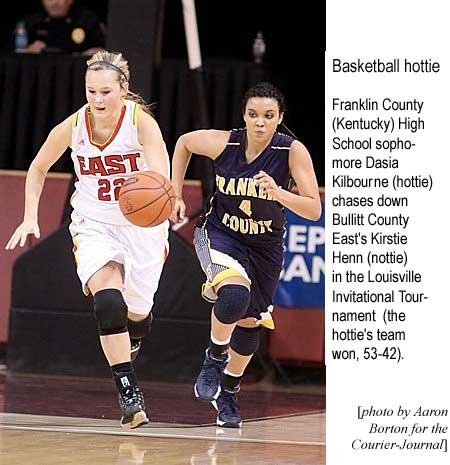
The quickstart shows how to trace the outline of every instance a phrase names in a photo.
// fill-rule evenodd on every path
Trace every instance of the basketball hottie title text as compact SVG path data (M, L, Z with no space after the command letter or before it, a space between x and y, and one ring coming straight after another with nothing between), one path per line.
M377 58L370 60L364 60L358 59L354 61L346 61L339 58L332 59L332 72L335 73L415 73L439 73L440 69L440 63L429 58L417 60L393 58L392 60L384 60Z

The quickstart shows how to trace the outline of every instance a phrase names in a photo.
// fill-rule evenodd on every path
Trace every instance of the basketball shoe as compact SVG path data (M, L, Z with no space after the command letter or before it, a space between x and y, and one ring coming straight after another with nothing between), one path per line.
M132 429L143 425L149 422L145 412L144 397L138 386L129 386L128 388L119 392L118 397L122 413L121 422L121 426L126 429Z
M240 428L242 424L242 421L236 393L232 393L222 390L219 395L217 399L211 402L215 409L217 410L218 414L216 421L217 426L232 428Z
M197 378L194 388L194 392L196 397L202 400L209 401L215 400L219 396L220 390L220 382L222 373L230 358L228 352L221 360L217 360L210 357L209 350L207 348L201 371Z
M140 339L136 339L130 338L131 354L131 362L134 362L137 357L138 354L142 344L142 340Z

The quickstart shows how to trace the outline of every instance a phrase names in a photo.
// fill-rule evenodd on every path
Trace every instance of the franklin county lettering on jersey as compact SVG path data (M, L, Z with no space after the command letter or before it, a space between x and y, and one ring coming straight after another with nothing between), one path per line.
M273 201L273 197L256 184L255 180L251 178L238 178L240 179L230 178L227 183L226 178L216 175L216 185L218 190L224 194L234 196L242 196L251 197ZM271 226L273 220L255 220L251 218L240 218L235 215L231 215L225 212L222 218L222 223L234 231L238 231L243 234L259 234L272 231ZM243 200L239 208L248 215L252 212L249 210L250 202Z

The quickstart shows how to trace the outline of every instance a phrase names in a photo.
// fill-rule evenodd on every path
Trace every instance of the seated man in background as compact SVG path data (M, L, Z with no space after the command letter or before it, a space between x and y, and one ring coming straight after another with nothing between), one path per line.
M81 53L85 55L91 55L105 47L105 26L94 12L82 6L73 5L74 0L42 0L43 10L28 16L18 23L15 30L16 40L15 48L17 52L28 53L54 52L65 53ZM16 37L21 33L21 39Z

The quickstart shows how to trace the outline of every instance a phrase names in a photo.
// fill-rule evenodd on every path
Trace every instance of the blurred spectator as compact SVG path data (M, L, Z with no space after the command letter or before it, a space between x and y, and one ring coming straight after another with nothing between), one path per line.
M58 52L63 53L81 53L85 55L91 55L105 47L105 25L94 12L83 6L74 4L74 0L42 0L43 10L26 17L18 23L15 30L16 38L16 51L24 53Z

